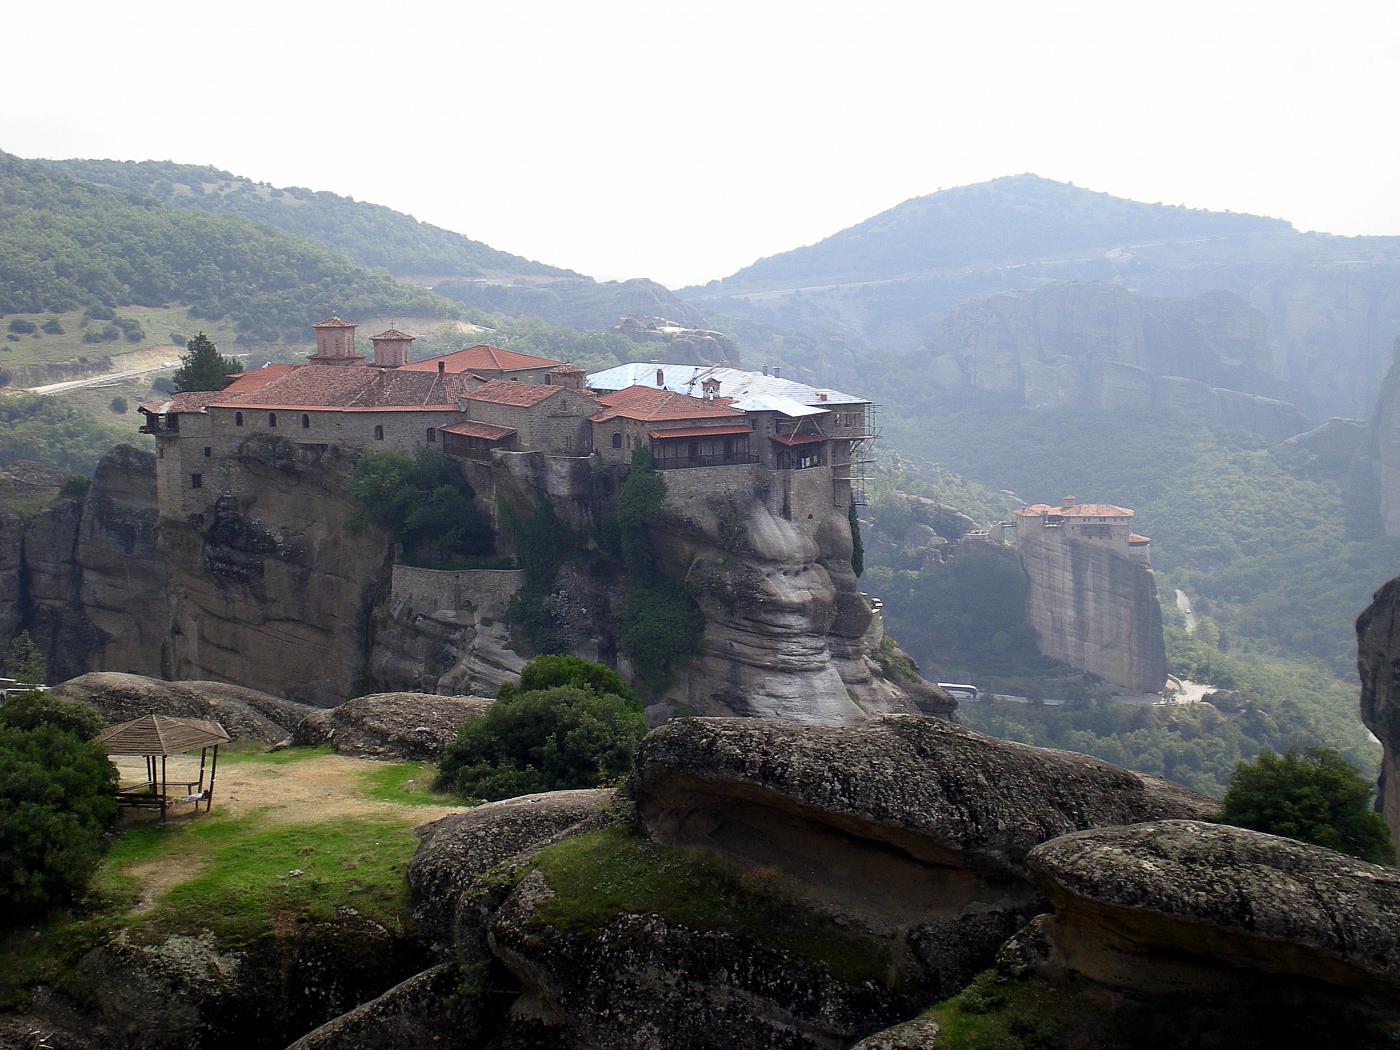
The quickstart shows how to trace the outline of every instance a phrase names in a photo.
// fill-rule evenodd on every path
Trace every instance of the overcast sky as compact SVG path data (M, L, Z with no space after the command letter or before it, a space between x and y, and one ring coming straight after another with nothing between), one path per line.
M733 2L384 2L131 3L7 0L0 103L0 149L24 156L166 159L215 165L261 181L325 189L390 206L507 250L603 277L650 276L673 286L721 277L759 257L814 241L909 198L944 188L1027 171L1136 199L1277 215L1306 230L1400 234L1400 2L1133 2Z

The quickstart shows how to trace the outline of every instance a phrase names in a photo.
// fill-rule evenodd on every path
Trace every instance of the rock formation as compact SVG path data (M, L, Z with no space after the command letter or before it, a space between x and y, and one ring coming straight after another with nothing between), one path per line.
M1397 338L1392 364L1382 383L1364 442L1355 455L1347 489L1353 515L1365 531L1378 527L1388 536L1400 536L1400 338Z
M412 761L437 761L463 722L485 715L494 701L476 696L443 696L421 693L396 692L371 695L355 698L328 710L315 710L296 726L292 741L298 745L315 746L325 743L338 753L358 757Z
M737 364L740 358L737 348L729 337L720 332L686 326L663 317L621 316L612 327L612 331L638 342L655 342L665 345L664 356L657 358L676 363L726 365Z
M1216 291L1193 299L1155 299L1133 294L1115 285L1065 283L968 302L947 315L929 346L929 368L940 389L955 396L972 391L1000 395L1013 404L1029 407L1067 407L1127 411L1167 410L1221 424L1253 430L1278 441L1308 428L1306 418L1294 405L1271 396L1277 390L1264 316L1230 293Z
M428 828L409 874L419 922L467 967L491 966L495 988L513 983L518 992L494 1036L505 1046L734 1048L847 1046L955 990L991 962L999 944L1046 904L1028 877L1024 858L1037 844L1068 831L1166 817L1204 816L1215 803L1178 787L1080 756L995 741L938 719L894 715L854 728L809 726L759 719L680 719L647 736L626 792L636 824L602 792L566 792L504 801L447 818ZM729 918L722 903L702 904L699 922L665 901L664 882L684 875L697 857L733 874L706 875L693 892L720 892L718 878L751 903ZM602 892L581 903L553 879L566 842L584 850L568 858L617 855L634 867L588 873ZM815 941L781 942L788 920L799 929L829 929ZM656 902L629 908L629 895L659 893Z
M1356 626L1358 641L1358 667L1361 683L1361 718L1383 746L1383 755L1378 787L1377 807L1387 820L1393 841L1400 844L1400 577L1391 580L1376 592L1372 603L1359 617Z
M62 683L51 690L52 695L62 699L84 703L94 708L112 725L153 713L176 717L208 718L220 722L234 740L253 740L268 744L284 741L315 708L245 688L216 682L167 682L136 675L113 672L91 672Z
M1351 1000L1400 1020L1400 979L1400 873L1304 843L1248 830L1187 820L1168 820L1066 835L1035 848L1026 860L1030 871L1055 908L1044 930L1051 944L1051 965L1106 985L1159 994L1171 991L1220 991L1264 980L1280 998L1298 986L1320 983L1344 993Z
M1166 679L1165 649L1155 579L1149 565L1131 552L1146 548L1130 546L1125 522L1121 543L1071 530L1070 524L1045 524L1025 510L1017 512L1016 543L1028 583L1025 621L1035 630L1041 653L1094 674L1124 689L1147 694L1161 689Z

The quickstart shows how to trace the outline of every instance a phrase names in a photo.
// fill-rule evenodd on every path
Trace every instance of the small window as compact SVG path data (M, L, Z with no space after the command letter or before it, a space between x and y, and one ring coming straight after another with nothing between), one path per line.
M241 428L244 424L244 420L242 412L235 412L235 425Z
M277 417L275 413L268 413L268 426L274 429L277 425Z
M622 448L622 436L620 432L613 432L611 439L611 448L618 449Z
M164 445L158 446L158 458L163 460L165 451Z
M204 446L203 452L204 458L211 458L212 452L212 448L208 446Z
M377 440L384 440L384 429L382 425L376 425L374 429L374 438Z
M198 473L193 473L191 476L191 489L198 489L202 488L202 474Z
M310 429L310 419L309 414L303 413L301 417L301 427L304 429Z
M435 428L429 427L426 430L426 441L429 443L435 443L436 439L436 432Z

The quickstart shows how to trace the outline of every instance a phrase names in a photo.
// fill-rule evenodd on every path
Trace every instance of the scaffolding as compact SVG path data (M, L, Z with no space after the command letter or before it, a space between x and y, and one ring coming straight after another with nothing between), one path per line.
M867 483L867 468L875 462L875 447L881 432L877 424L877 404L871 403L865 407L863 415L864 424L861 433L848 438L848 458L839 462L833 460L833 477L836 482L848 482L850 495L849 505L868 506ZM838 506L842 505L834 492L834 503Z

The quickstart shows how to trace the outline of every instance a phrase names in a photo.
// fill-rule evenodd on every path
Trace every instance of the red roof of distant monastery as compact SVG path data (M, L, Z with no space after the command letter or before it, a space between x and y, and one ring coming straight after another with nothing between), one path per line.
M1043 504L1038 504L1018 509L1014 513L1019 517L1038 517L1046 515L1064 517L1096 517L1129 518L1135 516L1133 510L1109 504L1075 504L1068 506L1051 506Z
M605 422L618 417L645 422L680 421L708 418L744 418L743 412L712 402L668 391L637 385L598 398L605 408L592 418L592 422Z
M551 359L545 359L487 345L477 345L447 354L425 359L400 366L399 371L437 371L439 361L443 363L445 372L452 374L477 370L505 372L558 366L561 362Z

